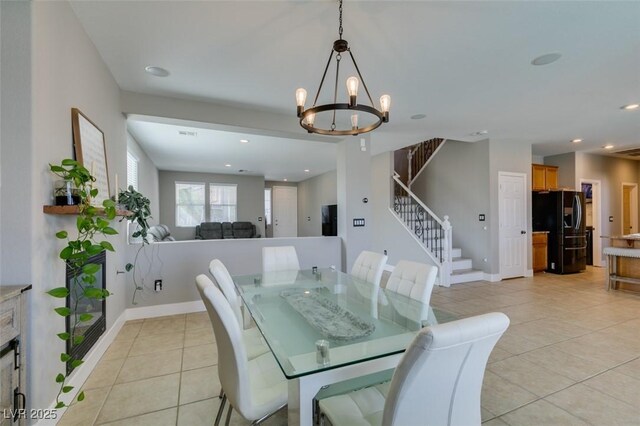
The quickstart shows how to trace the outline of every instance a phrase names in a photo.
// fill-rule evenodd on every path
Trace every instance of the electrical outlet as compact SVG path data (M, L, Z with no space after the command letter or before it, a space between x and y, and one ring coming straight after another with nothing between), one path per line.
M160 292L162 289L162 279L156 279L154 282L154 289L156 292Z

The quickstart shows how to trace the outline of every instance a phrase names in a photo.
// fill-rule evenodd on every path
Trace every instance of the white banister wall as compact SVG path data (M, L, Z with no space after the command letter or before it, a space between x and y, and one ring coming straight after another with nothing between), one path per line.
M185 302L199 300L194 282L196 276L203 273L207 274L210 261L215 258L221 259L232 275L250 274L262 271L262 248L268 246L295 246L301 269L310 269L313 265L320 268L333 266L342 271L342 242L340 237L302 237L300 238L272 238L182 241L153 243L146 246L138 258L138 279L143 274L145 290L137 293L136 307ZM131 272L127 273L126 286L122 291L126 292L130 308L133 289ZM127 245L127 259L133 260L140 244ZM161 292L153 292L154 279L163 279L163 288ZM117 269L124 270L124 264Z

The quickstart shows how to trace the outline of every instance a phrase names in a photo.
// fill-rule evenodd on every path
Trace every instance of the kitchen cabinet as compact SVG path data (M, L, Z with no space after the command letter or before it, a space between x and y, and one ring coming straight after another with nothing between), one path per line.
M533 272L538 272L547 270L547 254L548 234L547 230L542 232L532 232L532 243L533 247L532 266Z
M557 189L558 187L558 166L551 166L536 164L532 164L532 191L541 191Z

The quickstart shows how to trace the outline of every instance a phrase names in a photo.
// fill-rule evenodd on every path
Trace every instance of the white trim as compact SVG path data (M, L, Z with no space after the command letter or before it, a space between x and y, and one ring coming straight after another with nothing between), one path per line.
M493 282L500 282L501 280L500 274L497 274L483 273L483 279L484 281Z
M601 181L596 179L580 178L580 189L583 183L587 183L592 185L592 224L594 228L593 235L593 245L592 249L593 259L593 266L602 267L603 265L602 244L602 240L601 238L603 226L602 211L603 202L601 187L602 189Z
M531 269L527 269L525 273L525 277L533 277L534 275L533 270Z
M444 145L447 141L449 139L444 139L436 149L427 160L425 163L415 176L414 175L409 183L408 181L408 187L411 188L411 186L420 175L426 168L427 166L436 155L439 151Z
M204 304L201 299L196 301L185 302L179 303L167 304L148 306L144 307L130 308L125 311L127 320L133 320L151 318L174 315L196 312L200 312L205 310Z
M108 348L112 344L125 322L129 320L141 319L180 314L204 311L205 307L201 300L186 302L125 309L119 316L109 330L104 333L89 352L84 358L84 363L73 371L67 384L75 388L65 396L65 400L70 401L74 400L78 392L82 387L89 376L93 371L97 364ZM37 426L47 426L57 424L64 414L67 408L57 409L57 419L53 420L42 420L34 424ZM55 399L49 406L49 410L55 410Z
M637 183L625 182L621 182L621 207L620 224L621 234L625 235L626 233L624 229L624 187L626 186L631 187L629 205L630 203L630 211L629 213L632 230L633 231L629 233L638 233L638 187Z

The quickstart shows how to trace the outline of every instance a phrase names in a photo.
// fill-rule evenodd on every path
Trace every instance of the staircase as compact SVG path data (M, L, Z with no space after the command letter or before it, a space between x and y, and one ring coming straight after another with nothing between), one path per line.
M393 205L391 211L413 237L424 249L427 254L439 267L439 285L448 287L453 284L482 280L484 275L482 271L473 269L472 260L467 258L463 258L461 248L452 248L452 227L446 215L442 220L426 206L410 189L410 185L426 166L430 160L444 142L444 139L432 139L396 152L396 168L403 168L402 155L408 160L402 174L394 172L393 179L394 191Z

